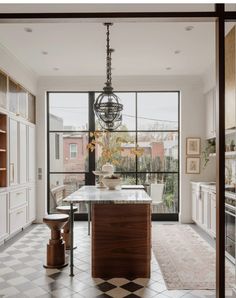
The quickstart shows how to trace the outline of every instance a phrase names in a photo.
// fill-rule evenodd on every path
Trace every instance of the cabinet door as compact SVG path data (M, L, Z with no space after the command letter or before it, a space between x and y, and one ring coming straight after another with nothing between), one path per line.
M28 119L31 123L35 123L36 122L35 115L35 96L33 96L33 95L29 93L28 96Z
M215 120L215 93L214 89L211 89L206 95L206 137L209 138L215 137L215 127L216 129Z
M9 149L9 168L10 172L9 175L10 185L14 185L18 183L18 174L17 176L18 170L18 128L18 124L16 120L12 119L10 119L9 122L9 140L10 144Z
M211 197L211 217L210 215L211 224L210 222L211 227L211 229L210 227L212 233L215 235L216 235L216 198L214 194L212 194Z
M7 104L7 76L4 74L0 72L0 107L5 108L6 110Z
M28 192L28 221L31 222L35 220L36 216L36 207L35 192L35 188L33 187L29 187Z
M18 115L18 96L19 94L18 85L10 79L9 80L9 111L14 113Z
M7 217L8 213L7 204L7 194L0 194L0 240L3 240L7 234L8 233L7 226L7 221L8 221Z
M204 222L204 193L202 190L200 196L198 200L199 204L198 209L199 215L198 213L199 219L199 223L201 226Z
M25 124L21 123L19 123L19 180L20 184L23 184L27 182L27 141L27 128Z
M27 98L28 96L27 91L20 87L19 86L18 99L19 111L19 115L24 118L27 118Z
M192 219L195 223L197 219L196 212L196 191L193 190L192 193Z
M29 126L28 129L28 166L28 181L31 182L35 182L35 175L36 177L35 168L35 162L36 158L35 145L35 128Z

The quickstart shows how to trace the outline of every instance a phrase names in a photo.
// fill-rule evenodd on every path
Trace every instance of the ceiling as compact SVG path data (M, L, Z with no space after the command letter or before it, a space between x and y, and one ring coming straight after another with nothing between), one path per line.
M205 23L198 22L194 23L178 22L179 23L129 22L116 22L111 29L111 46L115 51L112 58L113 75L200 75L214 62L214 24L209 22ZM50 23L6 24L0 24L0 45L8 51L12 53L16 58L39 76L90 76L105 75L105 51L106 29L102 24L97 22L89 23ZM193 26L193 30L187 31L186 26ZM26 32L24 28L30 28L33 32Z

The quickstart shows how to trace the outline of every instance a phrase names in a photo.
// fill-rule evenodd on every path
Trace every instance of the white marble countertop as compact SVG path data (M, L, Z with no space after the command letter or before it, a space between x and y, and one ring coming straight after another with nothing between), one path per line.
M109 203L114 204L151 204L152 200L144 190L140 189L125 189L109 190L106 188L98 188L95 186L84 186L67 197L62 201L68 202L72 202L76 203L83 202L101 204Z

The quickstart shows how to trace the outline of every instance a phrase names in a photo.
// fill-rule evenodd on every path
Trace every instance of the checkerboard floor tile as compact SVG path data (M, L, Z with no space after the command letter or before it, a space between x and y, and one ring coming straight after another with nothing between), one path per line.
M116 298L131 297L129 298L141 297L145 298L154 297L160 298L175 297L195 298L200 297L215 297L214 291L168 291L158 264L154 256L152 259L152 270L150 279L140 278L130 280L123 278L114 278L106 280L91 277L90 264L90 236L87 235L87 222L75 222L75 240L78 249L74 250L75 275L72 279L69 275L69 266L66 267L61 270L55 269L45 269L43 266L46 256L46 245L50 236L50 232L46 225L35 225L20 237L7 248L0 247L0 298L5 297L17 297L21 298L28 297L32 298L35 297L61 297L94 298L92 297L107 298L112 297ZM228 297L233 297L228 290Z

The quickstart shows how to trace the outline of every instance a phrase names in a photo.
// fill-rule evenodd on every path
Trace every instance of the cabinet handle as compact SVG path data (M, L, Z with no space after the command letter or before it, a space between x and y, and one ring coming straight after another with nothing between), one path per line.
M16 116L20 116L20 113L16 113Z
M22 194L23 193L19 192L15 194L17 195L17 196Z
M14 163L10 163L10 171L11 177L10 182L13 183L14 181Z
M23 213L22 209L20 212L19 210L16 214L18 215L22 213Z

